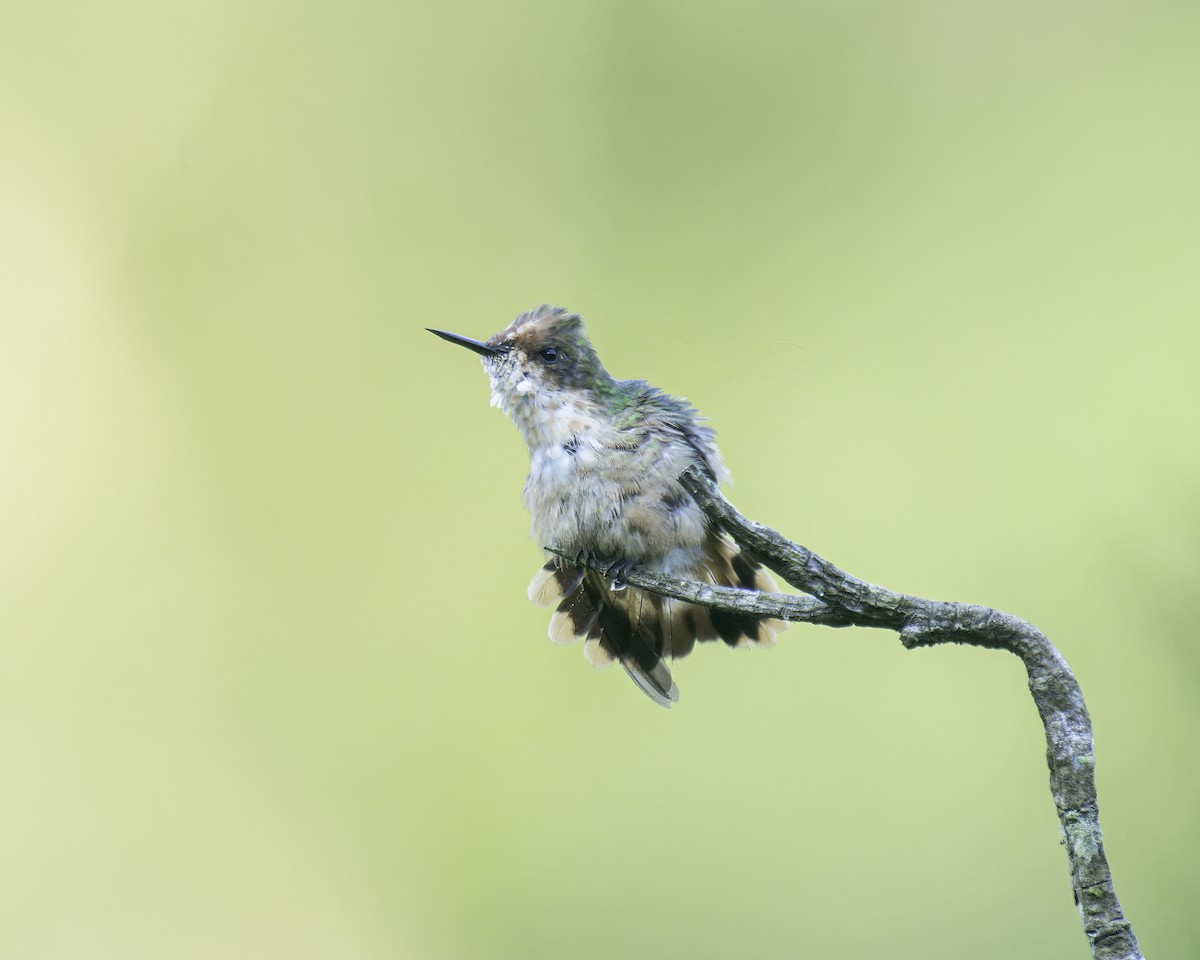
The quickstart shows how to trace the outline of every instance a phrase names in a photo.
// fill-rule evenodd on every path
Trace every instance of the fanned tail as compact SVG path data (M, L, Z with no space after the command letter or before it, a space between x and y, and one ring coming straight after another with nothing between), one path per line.
M664 661L664 645L660 627L661 598L636 590L613 591L609 582L601 575L555 557L547 562L529 586L529 597L534 602L545 607L558 602L549 627L550 640L559 644L568 644L584 637L584 655L595 668L604 668L618 661L638 686L655 701L667 707L678 701L679 692Z
M584 656L595 668L604 668L618 660L634 682L654 701L668 708L679 700L679 691L664 660L687 655L697 643L720 639L730 646L773 645L776 633L787 625L782 621L757 619L713 610L631 588L614 591L605 576L556 557L546 563L529 586L529 599L541 606L557 605L548 629L551 641L564 645L584 637ZM704 546L703 558L689 571L670 571L676 575L722 585L771 592L776 588L769 574L729 539L713 532Z

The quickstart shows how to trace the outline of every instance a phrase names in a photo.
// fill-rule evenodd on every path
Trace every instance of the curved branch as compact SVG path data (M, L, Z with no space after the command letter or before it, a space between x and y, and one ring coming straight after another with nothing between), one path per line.
M853 621L844 613L817 599L785 594L763 593L738 588L685 580L653 572L644 567L634 567L621 577L628 585L660 595L689 602L719 610L762 618L774 618L830 626L850 626ZM551 545L544 549L574 563L579 563L578 551L569 552ZM609 568L604 560L585 561L584 565L604 574Z
M1075 897L1095 960L1142 960L1138 942L1118 902L1103 845L1095 785L1092 728L1080 688L1065 659L1040 631L1015 616L982 606L935 601L891 591L852 576L770 528L741 516L708 478L689 470L680 480L709 517L744 548L808 597L761 593L680 580L635 567L624 578L631 586L728 612L832 626L860 626L897 630L906 649L952 642L1006 650L1018 656L1026 666L1031 694L1045 727L1051 790L1063 833Z

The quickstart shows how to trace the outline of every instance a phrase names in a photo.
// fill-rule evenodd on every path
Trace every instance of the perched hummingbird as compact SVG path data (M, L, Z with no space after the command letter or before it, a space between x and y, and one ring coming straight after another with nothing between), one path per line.
M436 329L429 332L480 354L490 379L492 403L512 418L528 444L531 463L523 498L532 518L532 534L543 546L552 545L576 558L602 561L606 575L552 555L528 587L529 600L543 606L557 605L548 630L552 641L565 644L584 637L584 656L596 668L618 661L646 695L667 708L679 699L678 689L664 660L688 654L697 641L723 640L729 646L771 645L784 622L736 616L624 586L623 575L635 566L685 579L765 591L776 589L768 573L710 521L677 479L688 467L697 467L715 481L729 479L711 430L692 407L641 380L616 380L604 369L584 331L583 318L560 307L544 305L520 315L505 329L483 342Z

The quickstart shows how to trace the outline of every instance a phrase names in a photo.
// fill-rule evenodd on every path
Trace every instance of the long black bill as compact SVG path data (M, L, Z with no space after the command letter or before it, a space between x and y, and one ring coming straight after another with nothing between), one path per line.
M490 356L500 352L500 348L494 347L482 342L463 336L431 328L425 328L430 332L449 342L457 344L484 356Z

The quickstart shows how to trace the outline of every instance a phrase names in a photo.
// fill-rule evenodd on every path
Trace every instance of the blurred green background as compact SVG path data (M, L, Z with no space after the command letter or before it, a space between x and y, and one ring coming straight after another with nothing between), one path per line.
M608 369L690 397L718 428L740 507L862 576L903 591L997 605L1044 628L1077 670L1096 724L1103 823L1119 894L1150 956L1194 951L1200 663L1192 614L1199 571L1200 13L1194 3L681 3L144 3L7 5L0 24L0 567L0 955L16 958L1024 957L1087 957L1059 843L1038 721L1016 659L963 647L906 654L891 634L795 627L772 652L706 649L675 667L684 700L668 714L615 671L599 674L545 639L547 617L523 593L540 560L519 497L528 458L516 430L489 407L477 362L423 332L430 325L484 337L543 300L582 311Z

